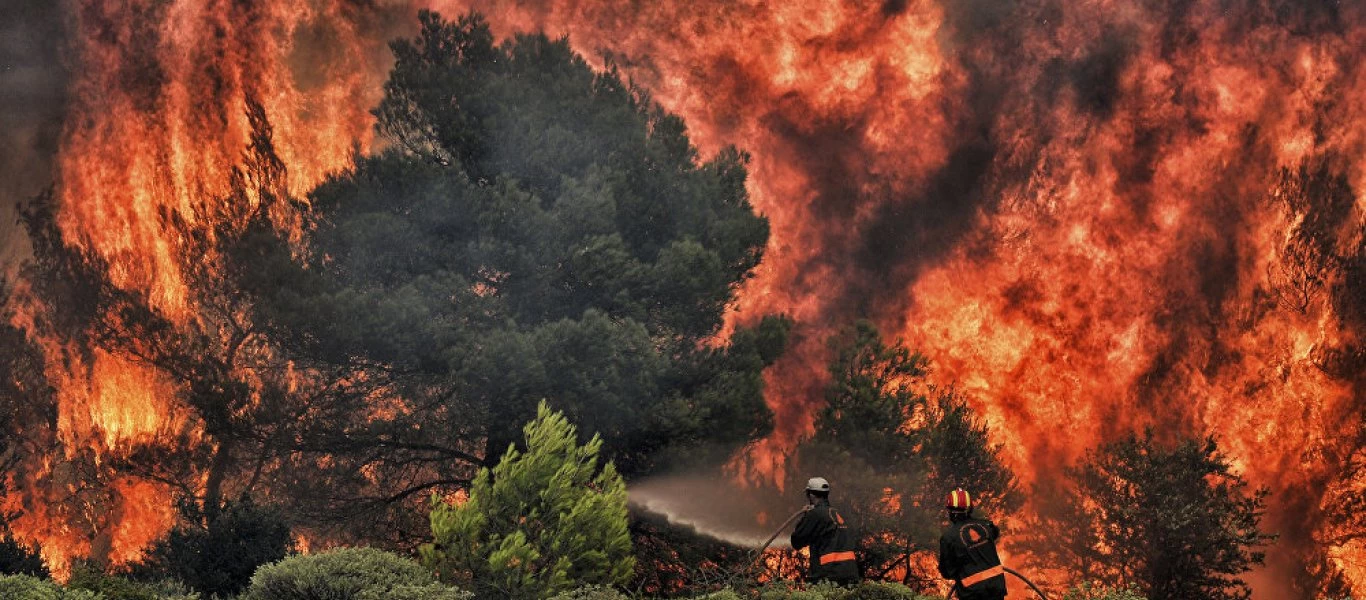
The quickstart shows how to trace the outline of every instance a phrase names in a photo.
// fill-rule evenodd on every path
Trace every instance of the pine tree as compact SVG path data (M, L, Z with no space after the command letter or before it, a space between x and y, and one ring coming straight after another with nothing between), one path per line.
M1025 544L1046 564L1063 565L1083 578L1132 586L1153 600L1204 598L1215 600L1246 600L1252 591L1239 576L1264 561L1264 553L1257 549L1273 539L1259 530L1268 492L1265 488L1248 491L1248 483L1237 474L1212 438L1179 440L1172 445L1160 444L1150 430L1141 436L1133 435L1090 452L1081 465L1068 471L1072 486L1044 512L1039 522L1029 529L1037 534Z
M458 582L489 596L513 599L538 599L585 584L622 585L630 579L634 566L627 523L627 496L624 482L611 462L598 468L599 436L580 446L577 442L577 428L542 401L535 419L524 427L525 453L510 445L496 468L480 470L465 500L451 504L434 495L430 520L434 541L421 548L422 562L445 579Z

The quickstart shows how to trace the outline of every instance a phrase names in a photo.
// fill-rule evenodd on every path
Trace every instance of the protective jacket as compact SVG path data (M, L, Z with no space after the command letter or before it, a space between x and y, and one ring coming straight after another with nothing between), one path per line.
M830 581L842 584L855 583L861 578L854 551L854 539L843 517L824 499L819 499L799 520L791 536L791 544L796 550L809 546L810 562L807 579L811 581Z
M1000 536L999 528L987 519L970 518L951 524L941 537L938 568L941 576L957 581L958 587L957 597L961 600L998 600L1006 596L1007 591L1003 567L997 552L996 543Z

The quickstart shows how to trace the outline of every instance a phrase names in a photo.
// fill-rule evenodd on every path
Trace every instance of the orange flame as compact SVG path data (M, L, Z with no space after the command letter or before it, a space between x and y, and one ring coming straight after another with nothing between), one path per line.
M1339 447L1363 407L1362 384L1325 369L1328 354L1363 344L1362 327L1329 298L1344 283L1321 256L1309 256L1307 279L1289 242L1306 217L1303 209L1274 197L1281 172L1328 157L1356 192L1328 249L1345 257L1360 252L1366 203L1363 152L1366 16L1358 5L1329 8L1263 0L1226 13L1219 2L1197 0L1174 7L1125 1L984 3L939 1L626 3L609 0L433 0L425 4L451 14L477 7L501 33L542 28L589 52L602 50L667 107L685 117L704 153L733 142L752 152L750 195L774 230L764 263L743 289L731 325L774 311L790 314L806 327L795 347L765 379L780 429L750 454L750 475L778 480L789 449L808 434L821 391L826 334L854 316L870 316L936 361L936 377L968 392L1026 481L1051 477L1048 469L1121 432L1146 425L1215 433L1241 470L1286 498L1304 498L1318 511L1315 483L1341 476L1323 456L1362 451ZM219 203L249 133L242 106L251 97L267 108L294 193L301 194L371 143L367 110L378 98L384 30L361 3L291 0L264 2L122 0L74 5L72 62L80 65L58 167L63 235L111 262L116 284L145 292L155 308L182 321L195 317L194 294L185 281L184 240L165 222L168 214L202 229L234 212ZM61 385L62 439L106 450L154 438L176 424L172 384L116 355L67 368L62 342L43 341L51 374ZM78 553L85 552L47 515L26 534ZM1358 585L1366 585L1358 551L1339 547L1333 556ZM1273 507L1273 527L1312 526L1279 505ZM146 538L137 528L116 531L116 549ZM158 522L127 507L123 519Z

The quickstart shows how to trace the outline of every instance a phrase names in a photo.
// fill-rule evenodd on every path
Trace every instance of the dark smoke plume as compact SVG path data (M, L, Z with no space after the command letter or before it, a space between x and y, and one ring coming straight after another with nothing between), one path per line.
M62 124L67 74L61 60L62 26L61 3L39 0L13 0L0 4L0 270L7 270L26 250L14 210L16 204L33 197L52 184L52 168Z

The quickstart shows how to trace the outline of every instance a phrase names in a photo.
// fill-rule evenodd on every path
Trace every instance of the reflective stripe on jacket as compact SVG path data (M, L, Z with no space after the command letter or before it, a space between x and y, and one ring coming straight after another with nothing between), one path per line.
M1007 590L1003 567L997 552L996 543L1000 536L999 530L991 521L984 519L968 519L951 524L940 538L939 571L943 577L957 581L961 587L958 596L961 600L987 600L1004 598Z

